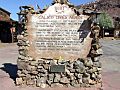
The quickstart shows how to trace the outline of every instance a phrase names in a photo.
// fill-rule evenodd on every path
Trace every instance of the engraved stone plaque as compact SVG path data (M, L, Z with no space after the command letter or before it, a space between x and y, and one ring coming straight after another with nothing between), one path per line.
M50 72L55 72L53 73L58 72L56 73L61 72L65 72L65 65L52 65L50 68Z
M83 24L84 20L88 20L88 16L82 15L77 15L72 8L69 8L69 6L62 4L64 5L58 4L54 4L56 5L51 6L42 14L40 14L28 15L28 23L27 27L28 31L30 44L29 53L31 56L39 59L40 58L58 59L61 58L67 60L75 60L78 58L86 58L90 50L91 46L91 40L93 40L89 37L90 35L90 31L88 30L82 30L81 26ZM80 31L81 29L83 34L85 33L84 37L80 37L82 36Z

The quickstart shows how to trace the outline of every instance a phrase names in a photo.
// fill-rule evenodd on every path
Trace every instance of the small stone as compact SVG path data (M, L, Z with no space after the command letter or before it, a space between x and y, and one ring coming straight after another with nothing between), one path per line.
M71 86L76 87L77 84L78 86L78 82L75 80L73 80L70 82ZM80 85L79 84L79 86L80 86Z
M54 82L57 83L59 82L61 77L60 74L55 74Z
M32 79L28 80L27 81L27 85L34 85L35 83L36 82Z
M89 83L90 78L82 78L82 82L86 84L90 84Z
M98 71L102 71L102 68L97 68Z
M80 78L79 80L78 78L78 83L80 84L84 83L82 81L82 78Z
M71 67L68 61L67 63L66 61L65 66L66 64L66 68L70 68Z
M102 55L103 54L103 50L101 48L97 50L96 51L98 55Z
M18 41L17 45L20 46L25 46L25 42L21 40L18 40Z
M90 74L85 72L83 75L83 78L90 78Z
M21 78L23 79L23 84L26 84L26 81L29 80L29 78L28 80L25 76Z
M65 84L66 87L69 88L73 88L70 83L69 84Z
M18 59L24 60L25 58L25 56L21 55L20 56L19 54Z
M73 68L73 63L71 63L70 66L70 68Z
M71 74L72 73L75 73L76 72L75 69L70 69Z
M39 65L36 67L39 69L43 69L43 66Z
M65 71L68 77L69 76L70 78L71 74L70 71L67 69Z
M92 70L92 72L95 72L99 69L97 67L93 67Z
M85 66L90 67L92 67L93 63L91 59L88 59L85 64Z
M96 53L96 51L92 49L90 53L90 56L93 58L97 56Z
M27 76L23 73L18 73L16 74L20 77L24 77Z
M48 70L49 69L49 65L47 64L43 64L44 69Z
M64 77L60 79L60 82L64 84L70 83L70 82L67 77Z
M26 70L22 70L22 74L23 72L26 76L28 73L28 71Z
M26 50L21 50L23 51L19 50L19 54L25 56L29 55L28 54L28 51Z
M59 83L55 83L51 84L51 87L63 87L63 85Z
M90 74L96 72L97 71L97 67L93 67L91 68L86 70L86 72Z
M90 74L92 73L92 69L86 69L86 72Z
M49 74L48 77L48 79L53 81L54 77L54 74Z
M97 78L95 74L93 73L91 77L92 79L96 80Z
M100 67L101 69L102 65L101 62L94 62L93 65L95 67Z
M79 61L83 63L84 63L85 59L81 58L79 58L78 61Z
M39 73L40 75L40 77L46 77L47 75L47 73Z
M20 78L22 73L20 70L19 71L18 69L17 74Z
M24 50L26 48L24 46L20 46L19 45L18 50Z
M34 59L31 57L29 57L28 60L31 61Z
M37 77L35 75L31 75L31 79L35 79Z
M74 70L78 73L80 73L82 71L79 69Z
M81 74L77 74L77 78L80 79L81 79L83 75Z
M78 60L74 62L74 68L76 69L83 68L84 67L83 63Z
M39 59L38 62L38 64L43 65L43 59Z
M27 79L25 80L30 80L31 79L31 75L29 74L27 74L25 78L23 76L24 80Z
M37 67L29 65L27 65L27 70L30 71L36 71L37 69Z
M100 80L102 76L103 75L100 74L96 75L96 78Z
M24 37L22 40L26 42L28 39L27 37Z
M47 69L46 71L43 67L42 69L37 69L38 72L41 73L45 74L47 71Z
M24 70L22 69L26 70L28 65L28 63L24 61L18 61L17 59L17 65L18 69Z
M74 70L78 73L84 73L85 71L85 67L81 67L81 68Z
M68 60L69 65L70 64L73 64L73 61L72 60Z
M57 65L57 63L52 60L50 61L50 65Z
M24 40L26 41L26 44L29 44L29 41Z
M46 86L45 82L44 84L43 82L40 87L43 88L47 87Z
M37 61L32 61L31 60L30 65L35 66L39 65L38 64L38 61L36 60Z
M49 86L51 86L51 85L53 82L53 80L48 80L46 81Z
M22 78L16 78L16 85L22 85L23 83L23 82Z
M80 84L75 84L74 87L79 88L80 86Z
M21 40L25 37L22 35L17 35L17 39L20 40Z
M97 83L95 81L90 79L89 82L90 85L95 85Z
M44 85L46 81L46 80L43 76L42 78L37 79L37 86L40 87L45 88L44 87L43 83ZM41 86L43 85L43 87Z
M96 50L97 50L102 47L99 43L94 43L96 44L92 44L92 47Z
M46 64L50 64L50 61L52 60L46 60Z
M91 58L94 62L98 62L100 59L100 57L93 57L95 58Z
M38 73L38 71L31 71L32 74L37 75Z
M47 61L45 60L43 60L43 64L47 64Z
M73 76L72 74L70 77L70 80L74 80L75 78L74 74Z

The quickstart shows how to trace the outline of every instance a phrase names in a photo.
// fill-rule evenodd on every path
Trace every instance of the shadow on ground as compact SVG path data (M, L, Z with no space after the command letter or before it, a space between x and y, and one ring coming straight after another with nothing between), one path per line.
M16 65L9 63L4 63L3 65L5 66L0 68L0 69L4 71L9 74L10 78L14 80L15 82L17 75L17 69L18 71L17 65Z

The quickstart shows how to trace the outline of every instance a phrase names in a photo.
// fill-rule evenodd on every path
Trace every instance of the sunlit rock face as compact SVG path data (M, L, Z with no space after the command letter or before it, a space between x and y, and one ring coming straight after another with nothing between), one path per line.
M79 31L82 30L81 25L84 21L88 19L88 16L84 15L81 15L77 16L73 9L69 8L70 7L64 4L63 5L59 4L54 4L54 5L49 7L43 14L40 14L29 16L30 19L28 21L28 31L30 38L29 37L30 45L31 45L30 48L32 53L29 54L38 58L44 58L59 59L59 57L62 57L63 59L70 60L75 60L78 58L86 58L90 50L91 46L91 40L93 40L89 37L90 33L90 30ZM85 22L84 24L86 24Z
M83 15L78 15L74 12L74 8L72 8L64 4L62 4L56 3L48 8L44 13L40 14L28 14L27 17L28 22L26 23L27 27L27 30L24 30L21 35L18 36L19 56L17 62L18 69L16 83L18 85L24 85L35 86L43 88L52 87L87 87L101 83L101 64L98 57L101 55L99 41L93 37L91 39L90 34L91 36L90 24L88 21L89 16Z

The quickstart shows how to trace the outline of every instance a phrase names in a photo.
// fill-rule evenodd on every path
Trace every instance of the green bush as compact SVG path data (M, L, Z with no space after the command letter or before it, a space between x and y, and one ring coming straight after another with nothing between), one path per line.
M100 27L104 27L106 29L113 28L114 27L112 18L106 13L104 12L98 16L97 24L98 22L100 26Z

